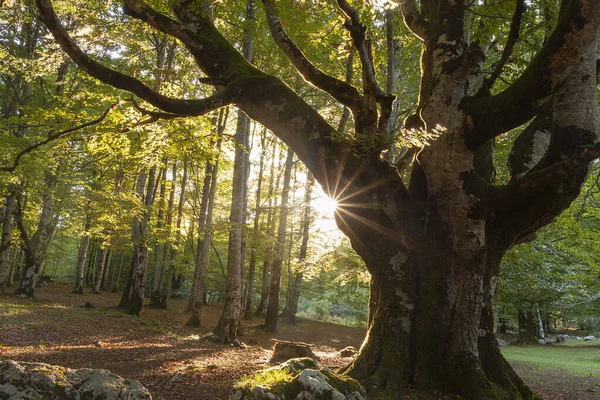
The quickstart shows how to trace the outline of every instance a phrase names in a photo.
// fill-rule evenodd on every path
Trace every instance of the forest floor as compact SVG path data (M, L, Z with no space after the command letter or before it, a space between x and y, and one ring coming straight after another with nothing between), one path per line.
M350 359L336 356L336 352L347 346L359 347L365 335L365 329L301 319L295 326L280 324L278 334L267 334L258 326L263 320L244 321L240 338L249 347L240 349L204 341L199 338L216 325L221 310L219 305L206 307L203 312L203 328L195 329L184 326L188 316L184 311L187 301L176 299L169 301L169 310L144 308L141 317L133 317L111 308L119 302L120 295L111 293L77 295L70 293L70 287L59 285L49 285L37 291L37 299L31 300L12 297L0 297L0 360L9 359L50 363L72 368L103 368L125 377L138 380L150 390L155 400L224 400L229 398L234 382L256 370L269 367L274 339L299 341L314 344L313 350L321 359L320 365L335 368L345 365ZM546 400L591 400L600 398L600 378L584 377L536 368L526 363L516 363L514 367L532 389L543 395ZM97 307L92 309L80 308L81 304L89 301Z

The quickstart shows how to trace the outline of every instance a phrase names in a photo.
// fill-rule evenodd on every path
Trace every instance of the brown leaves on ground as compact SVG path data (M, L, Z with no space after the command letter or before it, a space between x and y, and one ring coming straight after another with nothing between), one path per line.
M13 297L0 297L0 359L43 362L73 368L103 368L127 378L137 379L150 390L155 400L213 400L228 399L234 383L243 376L267 367L272 354L273 338L315 344L312 348L321 360L320 365L336 368L343 366L351 359L341 357L335 353L348 346L360 347L365 333L364 329L300 319L297 325L280 324L278 334L267 334L260 326L262 319L243 321L241 341L247 344L249 348L241 349L200 340L201 336L209 331L216 325L221 309L220 305L212 305L203 309L203 328L196 329L183 326L190 315L184 312L187 300L175 299L169 301L169 310L144 308L141 317L134 317L112 308L119 302L120 294L109 293L76 295L69 286L57 285L39 289L35 300L22 299ZM526 364L516 364L515 368L533 390L544 395L544 400L588 400L600 398L600 394L585 391L591 385L581 385L581 378L563 373L536 369ZM90 301L96 308L81 308L80 304Z
M71 287L57 285L39 289L35 300L6 297L0 297L0 359L44 362L72 368L103 368L127 378L137 379L152 392L154 400L227 399L231 394L233 384L243 376L270 366L273 343L270 338L315 343L314 350L321 359L321 366L342 367L349 360L335 356L336 352L350 345L359 347L365 333L364 329L304 320L293 326L281 323L278 334L268 334L259 327L264 319L255 318L251 321L243 321L241 341L249 345L245 350L201 340L201 336L214 328L220 315L221 305L212 305L203 309L203 328L196 329L183 326L190 316L184 312L187 300L175 299L169 301L169 310L145 308L141 317L134 317L112 308L119 302L120 294L107 293L78 295L70 293ZM81 308L80 304L90 301L96 308Z

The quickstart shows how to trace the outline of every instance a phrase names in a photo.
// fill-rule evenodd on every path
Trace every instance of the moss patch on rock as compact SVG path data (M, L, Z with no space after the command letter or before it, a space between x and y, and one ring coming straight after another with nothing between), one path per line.
M300 397L318 400L329 400L333 399L340 400L360 400L365 398L365 391L357 381L349 377L335 373L326 368L319 371L316 361L309 358L298 358L289 360L278 366L260 371L244 379L235 385L232 400L254 399L256 398L278 400Z

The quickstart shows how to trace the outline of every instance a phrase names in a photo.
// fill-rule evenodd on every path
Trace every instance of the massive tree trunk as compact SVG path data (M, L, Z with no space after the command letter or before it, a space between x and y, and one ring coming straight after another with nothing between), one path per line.
M360 379L377 397L401 398L405 393L419 399L454 393L468 399L531 399L536 397L520 380L500 354L493 332L492 302L502 257L508 248L528 238L564 210L578 194L590 162L600 156L600 145L595 144L598 128L595 52L595 38L600 22L598 0L563 0L558 25L524 72L504 90L492 96L494 79L483 80L482 68L485 49L471 41L465 26L467 2L458 0L399 1L406 26L423 42L419 103L410 128L421 128L437 135L414 159L409 185L405 185L397 169L382 160L381 151L389 148L387 130L395 98L380 89L360 12L344 0L337 1L362 66L362 91L321 71L311 63L285 32L273 0L263 0L272 38L304 78L350 110L354 118L355 133L347 142L310 106L282 82L250 65L218 31L210 19L190 1L175 1L174 10L177 20L166 18L139 1L125 0L127 14L180 39L202 70L222 90L203 100L172 99L149 90L144 84L94 62L64 33L46 0L37 0L44 21L67 53L85 70L97 78L132 92L164 110L181 115L200 115L233 102L280 137L310 169L327 193L341 204L335 219L371 272L374 291L373 310L367 338L347 373ZM537 164L505 185L494 187L489 169L476 166L474 154L484 152L483 167L489 167L490 141L536 117L560 88L552 119L551 140L544 157ZM509 51L496 68L499 72L509 58ZM517 8L515 22L523 14Z

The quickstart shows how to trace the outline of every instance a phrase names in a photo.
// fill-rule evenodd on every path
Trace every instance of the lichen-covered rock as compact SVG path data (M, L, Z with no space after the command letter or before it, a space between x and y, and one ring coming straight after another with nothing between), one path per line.
M290 359L281 365L260 371L238 383L230 400L363 400L367 397L365 391L358 382L348 377L336 374L327 369L317 370L316 362L310 358Z
M84 368L76 370L40 363L19 362L11 360L0 361L0 399L21 400L152 400L150 393L137 381L126 379L105 370Z

